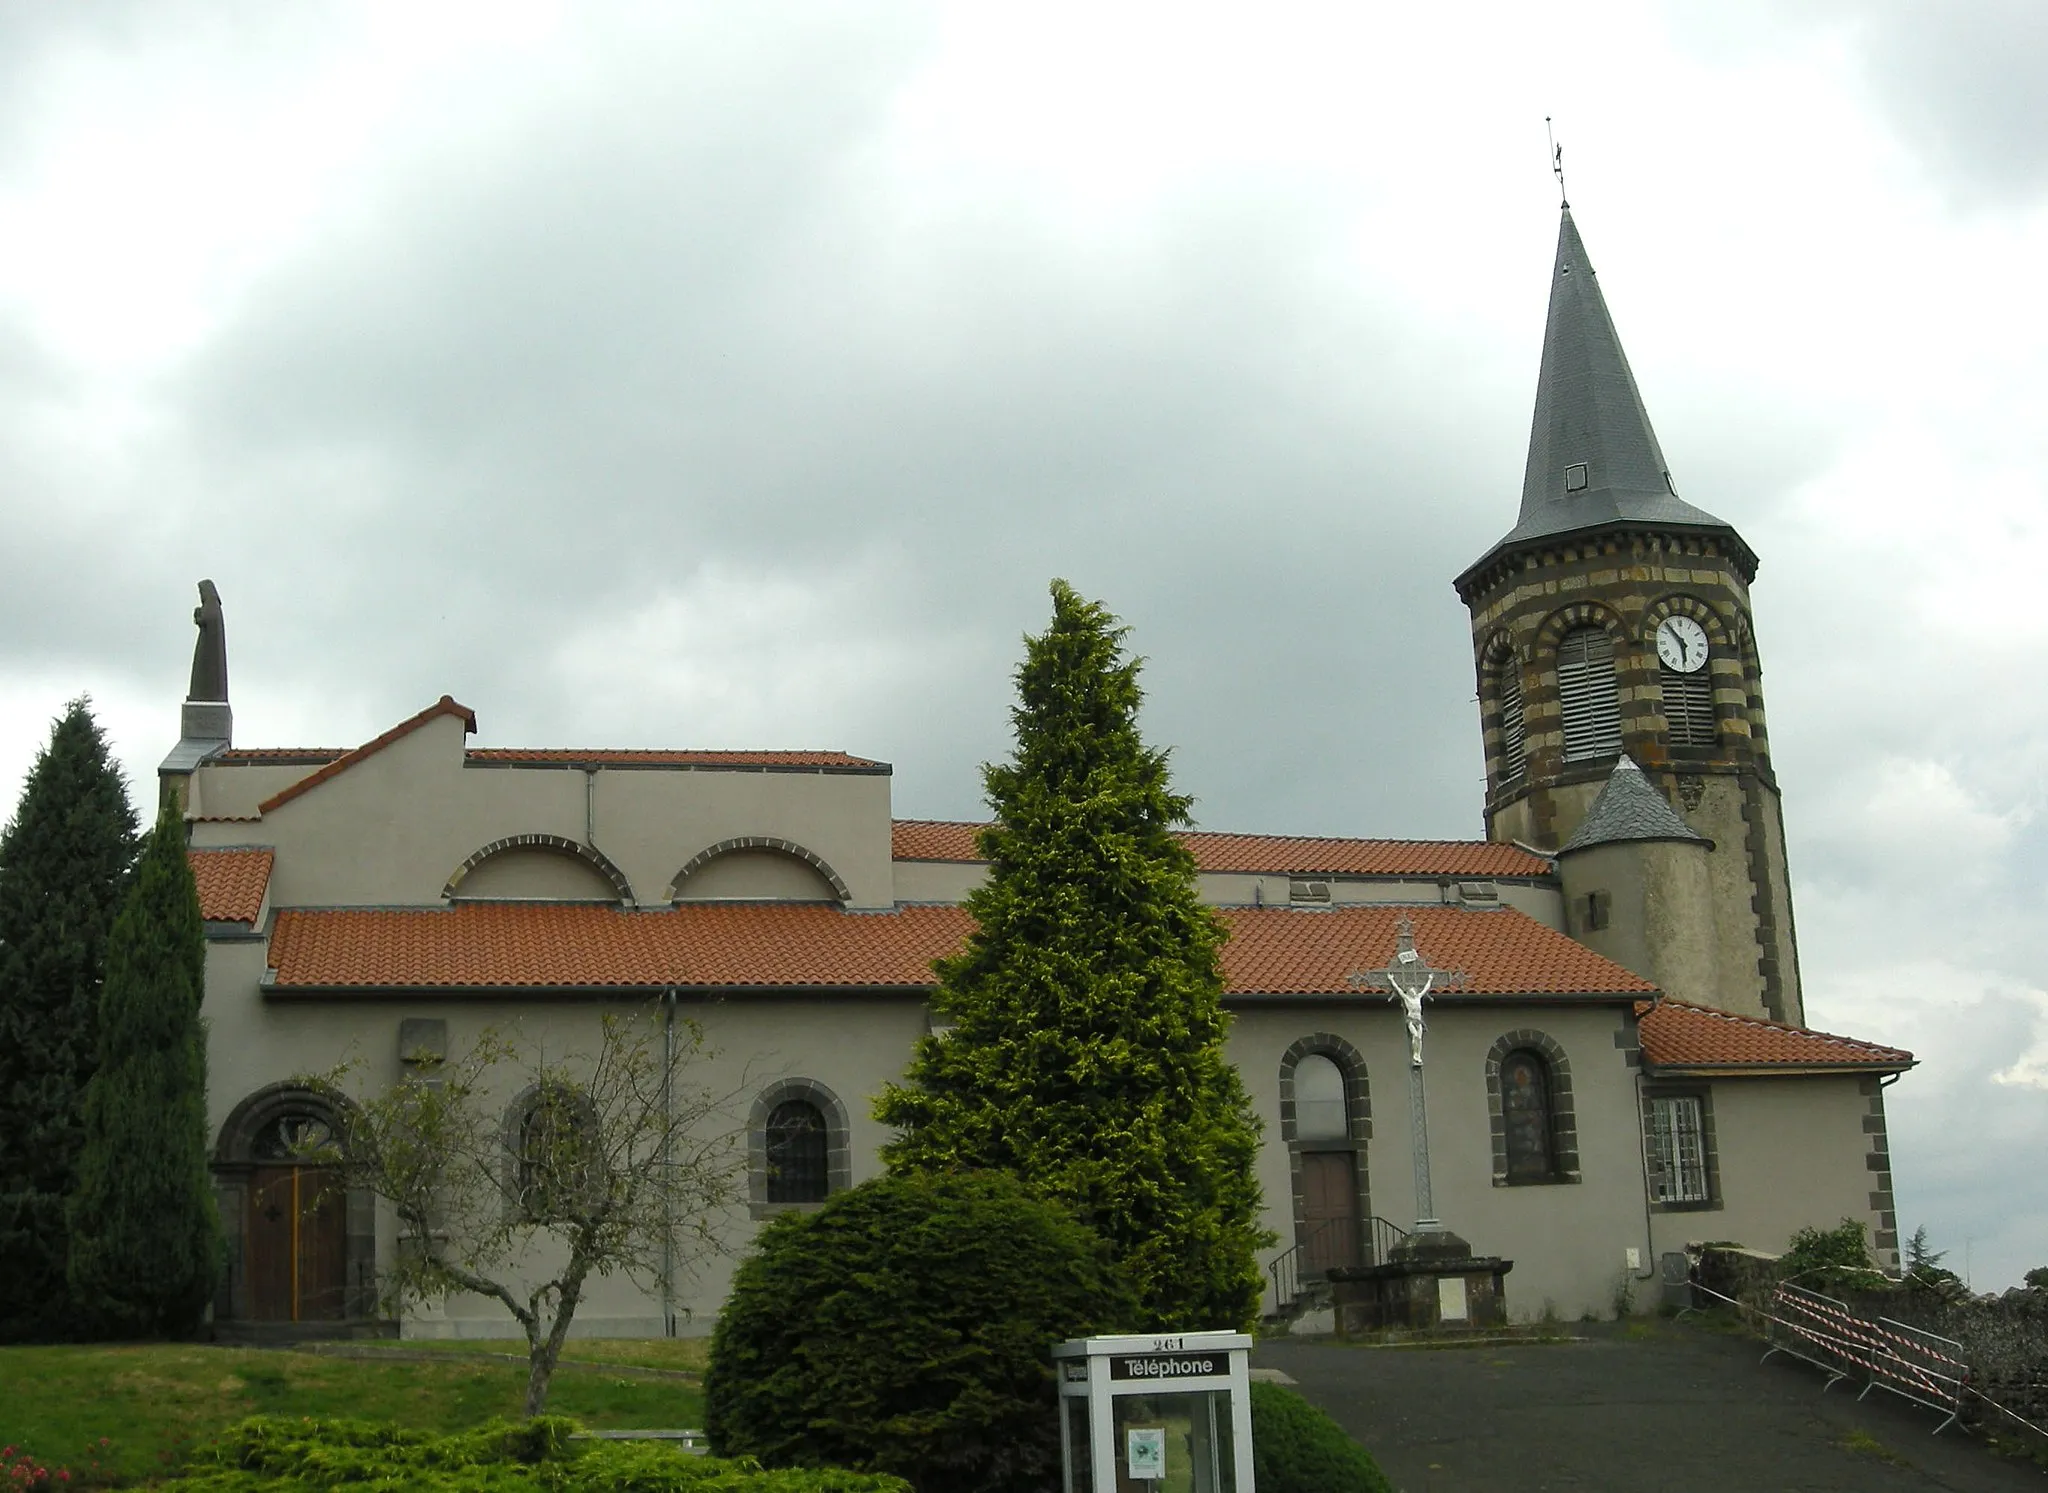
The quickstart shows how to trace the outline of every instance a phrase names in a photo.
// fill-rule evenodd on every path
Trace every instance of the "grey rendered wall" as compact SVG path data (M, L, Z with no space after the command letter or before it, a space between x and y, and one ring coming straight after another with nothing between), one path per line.
M1432 1183L1438 1216L1482 1253L1499 1253L1516 1261L1506 1283L1510 1314L1517 1319L1611 1313L1631 1246L1645 1270L1652 1264L1636 1131L1631 1029L1619 1007L1559 1006L1432 1008L1425 1048ZM1400 1017L1388 1002L1276 1002L1238 1004L1229 1046L1267 1129L1259 1163L1266 1226L1282 1236L1265 1261L1295 1243L1290 1154L1282 1139L1278 1083L1280 1062L1292 1043L1313 1032L1341 1037L1365 1058L1374 1126L1366 1154L1373 1212L1405 1228L1415 1223L1409 1120L1407 1037ZM1570 1063L1581 1181L1546 1185L1496 1186L1494 1179L1491 1114L1486 1085L1486 1058L1503 1034L1535 1031L1550 1037Z
M1876 1077L1851 1074L1816 1075L1719 1078L1692 1086L1708 1093L1716 1142L1715 1206L1708 1210L1659 1212L1653 1218L1660 1253L1680 1249L1689 1241L1732 1241L1772 1253L1783 1252L1793 1232L1808 1226L1831 1228L1847 1217L1864 1222L1882 1264L1896 1266L1898 1243L1881 1090Z

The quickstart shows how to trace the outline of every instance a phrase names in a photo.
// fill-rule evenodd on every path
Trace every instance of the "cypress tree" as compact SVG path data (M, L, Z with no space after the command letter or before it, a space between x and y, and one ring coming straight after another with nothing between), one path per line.
M67 1307L65 1197L70 1190L83 1138L83 1093L95 1065L98 1003L109 934L135 857L137 830L124 779L84 698L71 701L30 770L14 816L0 832L0 1341L63 1337L74 1316Z
M935 1007L951 1030L920 1041L905 1082L883 1091L876 1115L902 1132L883 1152L895 1170L1007 1170L1075 1213L1107 1240L1147 1311L1146 1327L1198 1330L1249 1325L1261 1294L1255 1252L1269 1237L1258 1227L1257 1126L1236 1070L1224 1058L1220 923L1197 901L1194 859L1173 831L1187 822L1191 799L1171 791L1166 753L1146 747L1137 728L1139 662L1126 656L1116 618L1056 580L1052 626L1028 644L1019 672L1013 760L984 767L985 790L996 820L979 837L990 875L966 902L979 925L959 956L939 962Z
M98 1064L84 1098L85 1140L68 1215L72 1235L68 1275L74 1298L100 1332L121 1336L185 1335L197 1327L216 1284L222 1258L220 1229L207 1164L205 1039L200 1015L205 959L204 931L179 809L168 801L140 855L134 882L111 931L100 1008Z

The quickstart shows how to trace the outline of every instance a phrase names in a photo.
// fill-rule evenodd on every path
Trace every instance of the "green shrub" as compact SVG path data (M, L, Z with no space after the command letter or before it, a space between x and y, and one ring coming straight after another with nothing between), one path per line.
M540 1417L517 1423L498 1421L458 1435L441 1436L370 1422L258 1416L235 1425L195 1457L190 1475L174 1483L180 1493L307 1493L334 1488L366 1493L432 1488L439 1493L512 1493L539 1489L551 1493L908 1493L899 1479L832 1468L763 1470L755 1463L694 1456L670 1444L647 1442L572 1442L576 1422L560 1417Z
M713 1335L705 1389L707 1430L719 1454L754 1456L770 1466L839 1465L897 1474L923 1493L1002 1493L1058 1486L1059 1434L1050 1348L1061 1339L1133 1327L1138 1308L1100 1239L1057 1206L1038 1200L1006 1173L886 1176L839 1195L814 1212L784 1214L760 1233L755 1252L743 1263Z
M1259 1493L1391 1493L1391 1487L1366 1449L1350 1439L1328 1416L1295 1392L1275 1384L1253 1381L1250 1390L1255 1483Z
M1886 1289L1894 1283L1877 1269L1869 1253L1865 1225L1858 1220L1846 1218L1833 1229L1824 1230L1815 1226L1801 1229L1792 1236L1789 1249L1778 1259L1779 1279L1817 1291L1848 1289Z

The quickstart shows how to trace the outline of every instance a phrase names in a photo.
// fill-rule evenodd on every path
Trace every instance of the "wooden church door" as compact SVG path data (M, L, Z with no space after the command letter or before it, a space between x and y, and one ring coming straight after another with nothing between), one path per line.
M345 1315L345 1262L346 1202L338 1174L331 1168L293 1164L256 1166L249 1185L246 1251L250 1312L254 1320L284 1322L341 1320Z
M1303 1244L1300 1274L1303 1280L1319 1278L1328 1269L1359 1264L1359 1227L1356 1153L1349 1151L1304 1151L1300 1157L1303 1192Z

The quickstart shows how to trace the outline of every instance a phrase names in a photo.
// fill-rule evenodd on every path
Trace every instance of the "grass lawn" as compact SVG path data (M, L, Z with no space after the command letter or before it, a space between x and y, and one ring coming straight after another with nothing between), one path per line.
M157 1344L130 1346L73 1346L0 1349L0 1444L24 1448L51 1469L65 1465L81 1475L94 1458L126 1480L145 1478L179 1464L189 1446L242 1417L259 1414L360 1417L430 1430L455 1431L494 1417L518 1417L527 1377L523 1366L449 1353L445 1361L379 1361L253 1349ZM556 1375L547 1408L599 1428L697 1427L702 1425L702 1395L692 1383L571 1371ZM645 1366L685 1368L692 1364L656 1357L657 1349L674 1354L678 1344L667 1340L620 1345L619 1363L629 1348ZM572 1344L580 1361L596 1361L592 1351L615 1346L588 1341ZM469 1344L448 1347L518 1350L519 1344Z
M708 1361L710 1340L708 1336L693 1338L607 1339L571 1338L564 1344L561 1362L605 1363L702 1373ZM384 1341L354 1345L363 1347L459 1353L497 1353L524 1356L527 1350L523 1339L408 1339L396 1342Z

